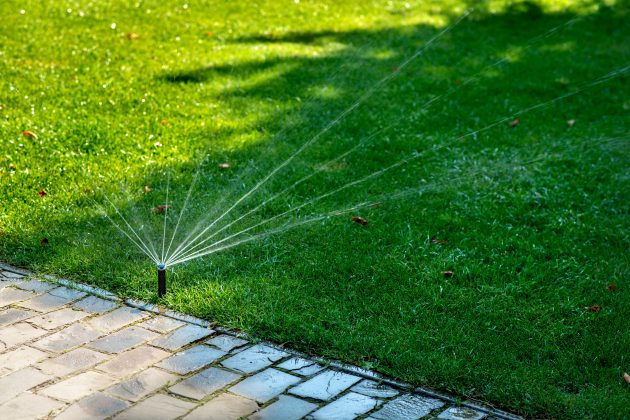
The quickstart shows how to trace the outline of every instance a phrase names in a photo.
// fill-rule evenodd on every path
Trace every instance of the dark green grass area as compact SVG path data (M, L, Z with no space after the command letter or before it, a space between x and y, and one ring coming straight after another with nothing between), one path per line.
M369 367L410 382L481 400L531 417L622 418L630 413L630 389L621 376L630 369L629 194L630 72L590 86L603 75L630 66L630 12L623 1L443 2L189 1L40 2L8 0L0 3L0 260L102 287L122 295L157 302L155 266L102 213L124 226L102 193L111 199L139 233L161 250L163 216L150 210L164 203L169 184L169 227L176 225L192 180L197 179L173 247L197 226L205 226L387 75L398 73L216 225L221 227L306 175L318 173L215 237L221 239L410 156L412 161L229 240L226 244L371 200L381 203L268 236L169 269L170 294L160 303L297 349ZM474 4L474 13L430 44L414 61L400 70L399 65ZM325 166L321 165L347 151L376 130L381 130L349 156ZM518 115L520 124L509 124L518 112L543 103L548 105ZM367 227L350 221L351 215L366 218Z

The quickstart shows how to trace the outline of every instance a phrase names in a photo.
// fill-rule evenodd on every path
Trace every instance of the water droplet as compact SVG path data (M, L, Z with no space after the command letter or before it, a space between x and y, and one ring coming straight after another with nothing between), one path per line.
M111 29L116 29L117 26L116 23L113 23L110 25Z
M23 8L21 11L20 9L20 14L24 15L26 12Z

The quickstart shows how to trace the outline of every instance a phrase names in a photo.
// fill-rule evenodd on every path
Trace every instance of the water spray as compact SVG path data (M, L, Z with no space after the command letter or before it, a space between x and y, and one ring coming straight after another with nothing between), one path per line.
M166 293L166 264L162 263L158 263L157 265L158 285L158 297L163 297Z

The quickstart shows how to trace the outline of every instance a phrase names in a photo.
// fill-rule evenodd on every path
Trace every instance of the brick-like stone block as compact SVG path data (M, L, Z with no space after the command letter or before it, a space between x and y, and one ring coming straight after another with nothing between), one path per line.
M173 386L169 389L172 393L193 399L200 400L222 388L223 388L239 379L241 375L214 367L211 367L182 381Z
M61 286L48 291L50 294L56 296L68 299L72 301L80 299L86 296L88 293L81 291Z
M381 409L370 415L369 419L388 420L417 420L429 414L430 412L443 406L443 402L436 399L410 394L405 394L385 404Z
M117 353L126 350L139 344L155 338L158 334L154 332L136 326L132 326L123 329L94 341L88 344L89 347L102 351L110 353Z
M78 323L80 324L74 324L59 331L53 334L43 338L31 345L37 348L53 352L63 352L96 339L101 333L88 326Z
M141 327L161 333L167 333L186 324L184 322L167 317L159 315L155 317L145 321L139 324Z
M43 293L47 291L56 287L56 285L49 283L37 280L29 280L17 284L16 287L20 288L19 289L31 291L37 293Z
M258 344L243 351L222 362L222 365L228 368L241 371L247 373L251 373L265 368L288 355L289 354L266 345Z
M157 347L169 350L174 351L188 344L204 338L215 332L211 329L195 325L187 324L167 334L157 338L152 341L151 344Z
M92 371L88 371L61 381L51 385L38 391L38 394L47 396L68 402L77 400L110 386L114 381L114 379L104 374Z
M37 366L42 372L60 377L68 375L78 371L90 368L107 359L107 356L101 353L85 348L78 348L59 356L44 361L38 364Z
M36 328L24 322L20 322L0 329L0 352L7 350L13 347L27 342L37 338L47 333L47 330Z
M48 312L59 308L67 304L72 301L72 299L56 296L49 293L46 293L41 295L37 296L25 301L20 302L19 306L41 312Z
M27 367L11 373L1 378L0 379L0 405L12 399L24 391L28 390L52 379L52 377L41 372L31 367Z
M318 407L317 405L301 399L285 395L280 395L278 401L275 402L249 417L249 420L297 420L301 419Z
M5 403L0 406L0 419L7 420L21 420L26 419L49 418L49 414L63 407L64 403L42 396L34 394L30 392L25 392Z
M221 394L193 411L183 419L188 420L237 420L250 414L258 409L258 405L254 401L238 396L230 394Z
M48 357L48 354L33 348L26 346L22 346L6 353L0 354L0 377L3 369L7 371L15 371L31 365Z
M317 420L327 420L333 418L339 420L352 420L370 411L379 405L380 401L371 397L351 392L341 397L335 401L321 408L310 415L311 418Z
M108 418L122 411L128 407L129 403L101 393L97 393L81 400L73 404L63 411L59 416L55 417L56 420L96 420Z
M153 420L157 419L164 420L169 420L179 418L195 407L195 404L187 401L180 400L171 396L158 394L150 397L146 399L134 406L123 412L114 418L116 420Z
M92 319L87 323L101 332L108 333L117 330L129 324L134 323L150 316L147 312L125 306L104 314Z
M119 306L119 305L114 302L107 300L94 296L88 296L86 298L74 303L73 306L84 311L95 314L101 314L109 311Z
M469 408L461 406L459 407L453 406L438 415L437 418L443 420L480 420L486 417L485 413Z
M63 308L58 310L30 318L28 322L36 326L50 330L58 328L64 325L70 324L89 316L89 314L85 312L68 308Z
M390 398L395 396L399 394L399 391L389 386L377 383L376 381L370 380L364 380L359 383L350 389L353 391L363 395L381 398Z
M9 308L0 312L0 328L29 318L38 314L37 312L30 311L22 309L13 308Z
M225 352L229 352L236 348L238 348L248 344L249 343L247 340L234 336L223 334L206 341L206 343L214 346Z
M285 391L289 386L293 385L301 380L300 378L272 368L270 368L245 379L229 389L230 392L256 401L263 404Z
M202 344L178 353L163 360L159 363L156 366L182 375L199 369L207 365L224 356L227 353Z
M97 367L101 370L117 377L123 377L141 370L170 355L168 352L144 345L139 347L129 350L118 355L111 360Z
M323 372L303 383L291 389L289 392L294 395L321 400L329 400L342 392L360 380L360 378L352 375L336 371L328 370Z
M276 366L279 368L284 369L303 376L310 376L321 371L325 368L313 360L303 359L305 358L294 357Z
M175 382L179 377L175 375L152 367L141 372L135 376L127 380L114 385L106 390L106 393L123 399L136 402L147 395L170 383Z
M0 308L6 306L32 298L36 295L34 293L27 291L16 289L12 287L8 287L0 290Z

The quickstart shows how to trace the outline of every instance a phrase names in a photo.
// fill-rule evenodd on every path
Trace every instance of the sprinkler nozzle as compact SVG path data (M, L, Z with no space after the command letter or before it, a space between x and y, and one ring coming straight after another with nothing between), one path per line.
M166 265L163 263L159 263L157 264L158 284L158 297L163 297L166 293Z

